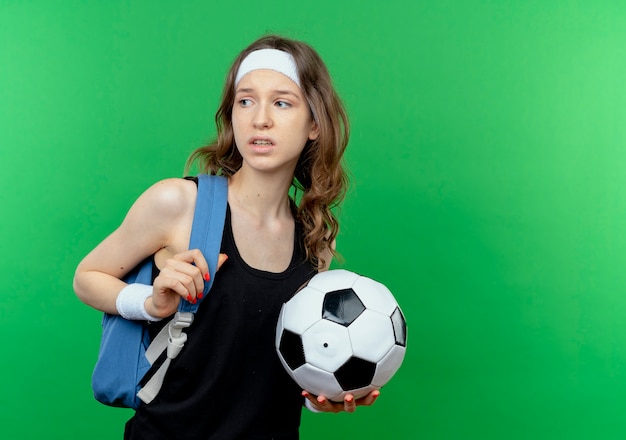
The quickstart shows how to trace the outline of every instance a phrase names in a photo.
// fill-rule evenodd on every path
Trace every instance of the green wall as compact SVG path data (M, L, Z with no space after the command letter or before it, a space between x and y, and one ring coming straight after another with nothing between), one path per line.
M392 288L409 322L409 348L405 362L374 407L339 415L304 414L302 438L477 439L622 439L626 434L626 85L626 3L619 1L349 1L281 2L142 1L0 0L0 210L1 257L0 331L2 336L0 412L3 439L118 439L130 411L104 407L92 399L89 381L98 346L100 314L81 304L72 293L71 280L77 261L120 222L129 205L142 190L158 179L180 175L188 153L214 135L213 118L226 69L237 52L261 34L272 30L311 42L326 60L352 117L353 133L347 159L355 181L341 214L343 230L338 243L346 261L339 265L378 279Z

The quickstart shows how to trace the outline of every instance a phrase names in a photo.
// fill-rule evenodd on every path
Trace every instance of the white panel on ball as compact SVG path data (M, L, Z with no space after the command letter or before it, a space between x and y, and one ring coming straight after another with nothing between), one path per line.
M300 291L285 304L283 308L283 324L284 328L301 335L312 325L322 318L322 308L324 293L317 290L306 287Z
M290 373L295 381L304 389L317 396L319 395L323 395L329 398L329 396L335 396L339 394L343 391L333 374L308 364L305 364Z
M366 396L372 391L380 389L380 387L371 385L369 386L349 391L344 391L337 395L328 398L333 401L338 402L342 402L347 394L352 394L355 399L358 399Z
M308 286L325 293L345 289L351 288L355 281L359 278L358 274L341 269L335 269L318 273L309 281Z
M379 362L394 345L395 341L394 333L392 323L390 318L377 312L367 309L348 327L348 330L352 344L352 350L355 356L374 363Z
M377 365L375 374L372 380L372 384L376 386L381 386L387 383L397 371L400 367L404 358L406 352L406 348L398 345L395 345L389 352Z
M285 309L284 304L282 308L281 308L277 322L277 329L275 335L275 345L276 349L278 349L280 344L280 341L282 336L284 324L283 324ZM281 358L281 362L282 360L282 356L278 356Z
M397 303L394 297L387 287L378 282L366 277L359 277L354 284L353 289L356 292L366 308L374 310L391 317L391 315L397 306Z
M322 319L306 330L302 336L302 343L304 348L306 361L311 364L327 371L333 372L347 361L352 356L352 350L349 333L347 328L331 321Z

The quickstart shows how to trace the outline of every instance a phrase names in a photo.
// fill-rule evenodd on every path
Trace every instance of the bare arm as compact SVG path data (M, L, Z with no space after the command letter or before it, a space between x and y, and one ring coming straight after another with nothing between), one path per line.
M120 226L106 238L81 261L76 270L74 281L74 289L78 297L87 304L99 310L110 313L117 313L115 303L118 293L127 285L120 279L147 257L162 249L166 249L174 261L176 255L187 250L197 191L194 183L181 179L168 179L157 183L144 192L134 203ZM202 276L209 270L203 257L196 266L200 271L200 281L193 280L196 287L202 287ZM194 264L196 256L188 256L179 260L184 262L190 259ZM155 310L146 306L151 315ZM194 272L190 277L198 278ZM195 295L195 290L192 285L191 289Z

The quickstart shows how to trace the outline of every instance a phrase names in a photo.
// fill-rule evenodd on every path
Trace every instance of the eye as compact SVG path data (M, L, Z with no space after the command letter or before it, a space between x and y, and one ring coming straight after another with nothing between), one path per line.
M252 105L252 100L247 98L243 98L238 101L240 106L245 107Z
M290 103L286 101L280 100L275 102L275 105L280 108L288 108L292 106L291 103Z

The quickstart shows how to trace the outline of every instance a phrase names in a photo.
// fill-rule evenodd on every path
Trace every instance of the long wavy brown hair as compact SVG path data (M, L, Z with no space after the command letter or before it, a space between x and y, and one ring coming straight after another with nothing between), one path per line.
M296 167L292 184L294 191L294 203L297 199L296 217L304 227L304 242L307 259L316 265L324 265L323 253L329 249L335 255L331 245L339 232L339 224L333 210L344 199L348 184L348 179L343 164L343 155L349 140L349 121L343 104L333 86L329 72L318 53L307 43L269 34L252 43L237 56L227 75L220 105L215 116L217 137L213 142L194 151L187 160L187 171L196 161L201 172L231 176L242 166L242 158L235 145L232 123L232 112L235 94L235 78L241 62L250 52L261 49L277 49L290 53L295 60L303 93L310 106L312 115L319 127L319 136L314 140L307 141Z

